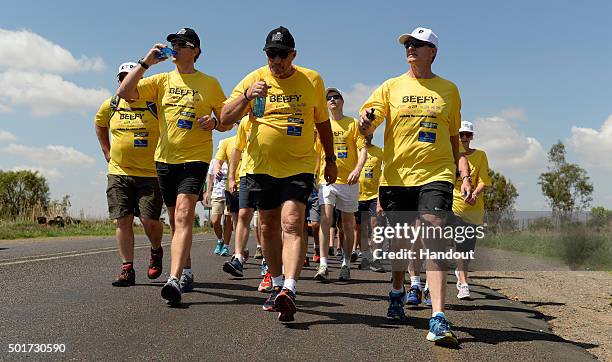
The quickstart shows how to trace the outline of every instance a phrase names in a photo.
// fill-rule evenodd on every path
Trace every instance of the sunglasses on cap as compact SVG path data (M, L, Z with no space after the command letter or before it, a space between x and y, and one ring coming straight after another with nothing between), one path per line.
M189 42L183 41L174 41L176 42L171 42L171 47L174 48L195 48L195 45Z
M264 51L269 59L274 59L278 56L282 59L286 59L288 56L290 52L289 50L271 48Z
M330 95L326 96L326 100L329 101L333 99L340 100L342 99L342 96L338 94L334 95Z
M411 46L414 48L420 48L424 46L426 46L434 48L435 46L431 43L412 38L411 38L404 43L405 48L409 48Z
M473 137L473 133L469 132L459 132L459 136L462 137L466 136L465 137L471 138Z

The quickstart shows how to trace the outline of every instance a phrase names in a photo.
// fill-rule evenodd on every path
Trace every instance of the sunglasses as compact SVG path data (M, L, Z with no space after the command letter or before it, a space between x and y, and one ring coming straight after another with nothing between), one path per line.
M463 138L464 136L470 138L471 138L473 137L473 133L469 132L459 132L460 137Z
M340 100L342 99L342 96L340 95L328 95L330 96L326 96L326 100L329 101L333 99Z
M408 39L404 44L405 48L409 48L411 46L414 48L420 48L426 46L433 48L436 47L431 43L415 39Z
M278 56L282 59L286 59L289 55L290 50L276 49L269 49L265 51L266 54L269 59L274 59Z
M123 72L118 74L118 79L119 81L123 81L123 80L127 75L128 73L127 72Z
M193 44L189 42L182 41L178 41L176 42L171 42L171 47L174 48L195 48L194 44Z

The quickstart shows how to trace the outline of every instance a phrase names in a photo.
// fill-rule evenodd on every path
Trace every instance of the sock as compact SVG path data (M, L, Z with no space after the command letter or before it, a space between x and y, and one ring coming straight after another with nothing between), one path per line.
M445 316L443 312L432 312L432 318L437 316L441 316L441 317L445 318Z
M258 245L257 248L259 250L261 250L261 246Z
M350 262L350 256L346 257L348 256L343 256L342 262L342 266L348 266Z
M273 287L280 286L278 287L282 287L284 283L284 277L282 274L276 277L272 277L272 281Z
M240 253L236 253L234 256L235 258L239 260L241 264L244 264L244 256Z
M320 257L320 266L327 266L327 257Z
M178 283L179 282L179 278L172 276L170 276L168 280L169 283L172 279L173 280Z
M151 248L151 253L155 254L159 254L162 253L163 249L161 245L156 249Z
M403 288L398 290L392 288L391 291L392 293L396 294L400 294L404 293L404 289Z
M193 276L191 268L183 268L182 274L187 276L189 277L193 277Z
M461 283L460 286L464 287L468 287L468 284L466 283Z
M285 279L283 286L283 288L284 288L291 290L294 294L296 291L296 280L294 279Z
M224 244L224 243L223 239L218 239L217 242L219 244Z
M420 283L421 283L420 276L411 276L410 279L411 283L411 287L415 287L415 286L419 288L419 289L421 288Z

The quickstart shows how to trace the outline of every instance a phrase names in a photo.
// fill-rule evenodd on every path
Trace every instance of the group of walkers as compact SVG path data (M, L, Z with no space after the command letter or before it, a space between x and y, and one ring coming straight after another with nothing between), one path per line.
M333 249L334 229L342 230L339 281L350 281L351 264L356 262L361 251L360 269L386 270L373 253L369 235L379 223L443 226L449 224L482 225L483 189L490 184L485 152L469 148L474 132L471 122L461 122L461 103L457 86L433 73L431 67L438 50L438 37L428 28L419 28L398 38L405 48L409 71L386 81L374 91L361 108L359 120L343 115L344 96L338 88L326 88L319 72L293 64L297 55L295 40L288 29L281 27L268 32L263 50L268 63L245 76L227 98L216 78L196 70L195 64L201 54L201 40L193 29L185 28L165 38L171 45L155 44L140 61L119 66L117 95L103 102L95 118L96 133L108 165L107 198L110 218L115 219L122 267L114 286L135 285L133 221L139 216L152 247L147 277L154 280L161 275L163 258L161 213L162 202L166 205L172 235L169 278L161 290L161 297L173 306L181 302L182 294L193 290L191 247L196 204L199 200L211 206L213 228L218 239L214 254L230 256L230 230L234 230L234 253L221 269L239 278L249 254L246 247L252 222L256 227L257 250L254 257L262 259L262 279L259 290L270 294L261 308L278 313L280 322L293 322L296 311L297 281L307 260L308 220L315 240L313 261L319 264L314 280L325 281L331 278L327 261ZM426 298L431 302L432 314L427 340L452 346L459 344L444 314L447 268L445 260L427 260ZM392 280L387 317L405 321L404 304L421 304L423 297L419 262L411 262L409 267L392 263ZM468 298L467 261L457 262L458 298ZM149 68L169 58L175 65L175 70L142 78ZM212 130L223 132L236 127L236 135L222 140L213 158ZM419 242L430 250L446 250L448 240L422 238ZM373 132L384 122L384 150L372 144ZM474 239L461 243L464 249L474 250ZM404 289L406 269L410 274L410 289ZM403 243L392 239L392 248L399 248Z

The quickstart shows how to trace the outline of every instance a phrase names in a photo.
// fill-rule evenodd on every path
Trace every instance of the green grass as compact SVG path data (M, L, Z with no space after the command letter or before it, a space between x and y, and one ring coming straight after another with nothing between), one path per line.
M34 222L28 221L20 221L14 222L0 221L0 240L35 238L56 237L87 236L115 236L116 225L110 220L84 220L79 224L73 224L62 227L43 225L39 225ZM143 226L138 225L134 225L134 234L144 234ZM210 230L209 228L198 228L196 232L206 232ZM164 230L165 235L170 233L169 228L167 225Z
M560 260L567 264L573 270L579 269L602 270L612 271L612 235L605 230L589 230L584 227L574 226L555 231L539 230L509 232L494 234L487 234L485 238L479 241L479 245L500 249L516 251L527 254L552 258Z

